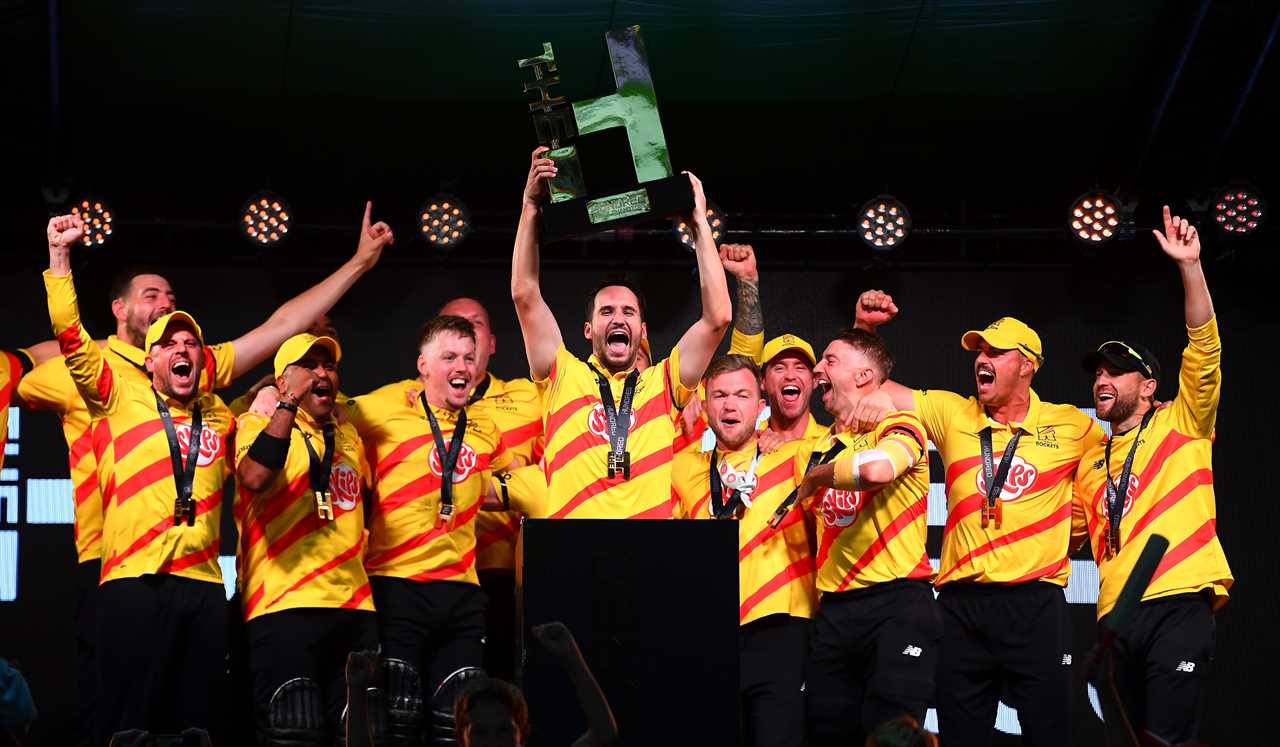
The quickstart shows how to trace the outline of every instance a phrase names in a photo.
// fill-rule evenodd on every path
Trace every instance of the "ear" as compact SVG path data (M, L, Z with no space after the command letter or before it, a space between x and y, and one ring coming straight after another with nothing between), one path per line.
M1021 361L1020 375L1029 378L1033 376L1035 372L1035 367L1031 360L1025 356L1020 355Z
M647 322L642 321L640 325L640 331L642 339L647 339ZM658 361L651 361L651 363L655 363Z
M1158 387L1158 382L1154 379L1145 379L1142 384L1140 390L1140 396L1149 399L1154 399L1155 393Z
M592 339L592 327L590 321L584 322L583 331L583 335L585 339L590 340Z
M124 300L120 299L114 299L111 305L114 318L118 321L125 321L127 318L127 313Z
M420 353L417 359L417 370L420 376L424 378L428 375L428 370L427 359L424 353Z
M868 368L861 368L854 377L854 381L857 387L860 388L867 385L875 376L875 370Z
M491 356L496 353L496 336L490 334L490 349L487 353Z
M149 374L154 374L155 370L155 366L152 357L148 354L145 358L144 362L146 370Z

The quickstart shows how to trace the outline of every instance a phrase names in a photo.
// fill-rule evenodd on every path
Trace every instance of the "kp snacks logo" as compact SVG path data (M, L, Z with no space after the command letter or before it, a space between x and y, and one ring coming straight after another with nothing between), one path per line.
M1137 475L1131 474L1123 505L1121 518L1128 514L1132 508L1136 497L1139 491L1139 480ZM1105 519L1110 520L1110 510L1109 503L1105 498L1101 501L1102 507L1102 514Z
M358 472L351 466L344 462L338 462L333 467L331 472L330 487L334 504L344 511L349 511L355 508L361 492L361 482Z
M856 520L859 508L863 497L861 492L841 489L827 489L822 497L821 508L824 523L828 527L845 527L851 524Z
M1002 487L1000 499L1006 501L1012 501L1022 496L1027 489L1034 483L1038 473L1035 466L1024 460L1022 456L1015 454L1011 463L1007 477ZM985 496L987 492L986 478L983 470L980 465L976 472L976 486L979 493Z
M608 441L607 420L602 402L596 403L587 415L587 426L590 432L602 439ZM628 428L629 433L634 428L636 420L634 410L630 415L630 422Z
M464 441L461 448L453 471L452 482L456 484L464 481L471 473L475 471L478 463L478 457L474 449ZM442 475L442 468L440 459L437 449L433 446L430 452L429 460L432 473L438 477Z
M211 464L222 452L223 445L222 440L216 431L202 424L197 466L205 467ZM175 424L175 430L184 462L188 452L191 434L191 427L189 423Z

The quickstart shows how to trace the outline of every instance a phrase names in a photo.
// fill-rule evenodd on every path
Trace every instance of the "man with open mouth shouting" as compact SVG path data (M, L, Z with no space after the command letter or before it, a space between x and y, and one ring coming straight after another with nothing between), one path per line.
M476 516L492 474L518 464L505 448L499 430L483 412L467 408L476 376L476 334L472 323L462 317L445 315L428 320L418 340L417 379L389 384L346 403L346 413L364 441L372 461L374 485L370 507L368 552L365 560L377 613L387 687L389 742L395 746L422 744L427 700L430 704L432 740L439 742L453 737L453 700L470 679L482 674L485 621L485 596L479 585L476 567Z
M44 275L50 318L70 375L92 419L98 484L102 486L103 511L101 585L98 590L97 675L106 686L98 693L95 742L105 745L114 733L132 728L171 733L193 726L218 734L225 720L222 705L226 648L226 601L218 559L222 490L227 470L227 442L235 423L222 401L199 384L210 354L196 321L183 311L169 311L150 324L143 342L149 384L119 373L82 326L70 266L70 249L81 237L84 225L76 215L51 218L48 228L49 269Z
M533 151L513 253L512 294L524 339L532 378L542 387L546 445L544 458L549 489L543 510L531 512L536 517L569 518L672 518L673 512L670 490L675 424L671 412L686 405L732 318L724 270L707 221L706 201L700 180L689 174L696 202L689 223L694 233L703 313L666 358L639 372L635 365L641 340L647 337L643 301L636 290L623 281L603 282L588 295L583 337L591 342L592 354L585 363L565 348L558 322L542 296L539 281L538 221L541 205L548 197L547 179L557 173L543 146Z
M1083 454L1102 440L1101 426L1076 407L1042 402L1030 384L1045 358L1040 338L1027 324L1006 316L961 337L962 348L976 352L973 367L977 395L969 397L941 390L913 390L891 381L861 401L850 417L861 430L892 409L915 410L940 454L945 471L948 511L936 584L945 622L936 680L940 731L949 744L990 745L1000 693L1007 691L1010 705L1017 709L1025 743L1034 747L1071 744L1071 629L1064 591L1070 570L1068 553L1072 518L1071 496L1073 476ZM898 313L892 298L879 291L867 291L857 302L858 327L872 330Z
M104 503L90 428L90 410L74 384L61 356L39 364L20 381L17 394L26 406L53 411L59 414L69 456L69 471L75 499L74 532L77 557L77 661L83 732L91 730L88 720L97 686L92 640L96 626L94 594L101 575ZM207 345L199 374L201 387L207 391L222 389L272 355L286 339L305 330L337 302L358 279L375 266L383 249L395 239L386 223L371 221L372 206L367 202L354 256L315 286L284 303L261 324L232 341ZM151 323L176 309L177 299L169 279L152 268L136 267L119 272L111 286L111 311L116 322L115 333L101 343L103 356L118 381L127 379L145 388L151 379L145 368L144 338Z
M812 562L803 513L794 511L777 530L769 525L774 513L796 486L793 461L799 440L765 455L758 447L755 426L764 406L757 367L751 357L731 354L714 360L707 370L705 412L718 444L707 452L685 451L676 456L672 472L673 488L680 501L677 513L685 518L738 520L740 617L740 694L747 738L744 743L753 747L804 746L803 669L810 619L815 603Z
M933 572L925 550L929 480L925 428L913 412L891 412L871 432L857 433L842 426L860 400L877 391L892 370L893 358L878 335L850 327L828 345L813 372L824 405L837 421L820 439L804 441L793 460L798 500L817 520L817 588L822 593L805 670L811 745L860 745L879 724L905 713L920 721L932 699L942 624L930 584Z
M363 445L353 425L334 418L341 350L335 338L304 333L288 339L276 354L273 369L280 400L269 418L250 411L237 420L236 476L238 492L234 511L240 540L237 578L246 624L254 710L260 744L270 747L331 745L341 732L346 700L345 666L349 652L376 649L378 642L371 588L364 566L365 527L362 491L370 478Z
M1075 476L1077 533L1089 535L1101 582L1097 612L1100 623L1110 614L1149 537L1158 533L1171 543L1127 625L1115 641L1113 666L1116 684L1133 728L1154 744L1184 744L1198 741L1201 695L1214 654L1215 629L1214 612L1226 602L1233 578L1216 531L1216 506L1212 468L1212 444L1222 380L1221 347L1212 301L1200 262L1198 229L1163 208L1164 233L1154 232L1163 251L1177 263L1184 287L1184 316L1188 342L1182 356L1177 397L1167 407L1157 410L1154 401L1161 374L1157 359L1140 344L1115 340L1106 342L1083 360L1092 379L1098 417L1111 423L1112 436L1086 453ZM1107 726L1122 721L1108 710Z

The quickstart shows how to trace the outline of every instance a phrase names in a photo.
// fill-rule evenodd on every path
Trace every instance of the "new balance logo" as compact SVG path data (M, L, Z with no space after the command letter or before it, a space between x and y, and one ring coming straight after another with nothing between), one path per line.
M913 657L920 657L924 650L919 646L908 645L901 654Z
M1195 669L1195 662L1181 661L1175 668L1176 672L1193 673Z
M1063 655L1061 664L1064 666L1071 666L1073 662L1072 654L1068 653Z

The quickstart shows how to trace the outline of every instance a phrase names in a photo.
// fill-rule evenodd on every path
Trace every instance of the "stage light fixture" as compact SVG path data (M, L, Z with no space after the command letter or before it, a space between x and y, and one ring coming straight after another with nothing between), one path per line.
M1213 221L1221 232L1229 236L1243 236L1255 232L1264 224L1267 217L1267 209L1261 194L1252 186L1241 184L1234 184L1217 191L1211 205L1211 213Z
M263 245L278 243L288 237L292 221L292 212L286 202L278 195L268 192L262 192L247 200L241 212L240 227L247 239L256 244Z
M1092 245L1105 243L1112 240L1119 234L1122 217L1119 200L1113 195L1099 191L1089 191L1076 198L1071 205L1067 221L1070 232L1079 241Z
M724 241L727 235L726 230L726 221L723 211L711 201L707 201L707 221L711 230L711 237L718 248ZM673 229L677 238L683 246L692 251L694 247L691 228L686 218L681 217L673 221Z
M865 202L858 213L858 226L860 237L867 246L876 251L891 251L901 246L912 230L912 220L905 204L891 195L883 194Z
M84 232L80 242L86 246L99 246L103 244L113 235L113 213L102 201L86 198L72 205L70 212L74 215L78 215L84 223Z
M438 195L424 204L419 212L420 233L428 244L444 249L452 248L465 239L471 229L470 213L462 202L451 196Z

